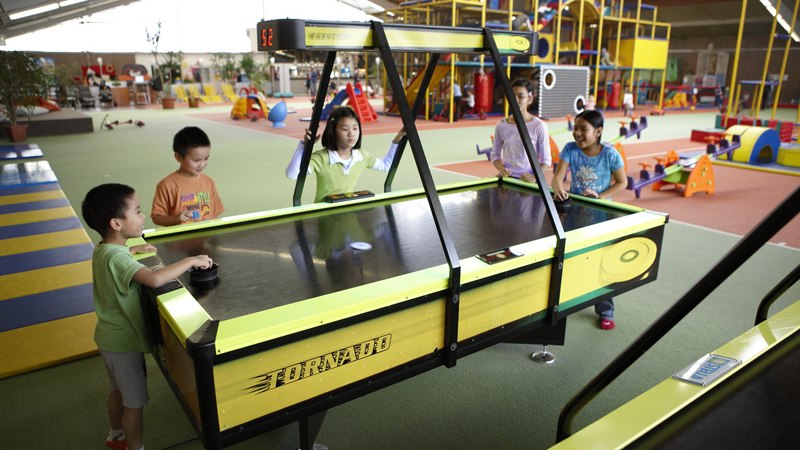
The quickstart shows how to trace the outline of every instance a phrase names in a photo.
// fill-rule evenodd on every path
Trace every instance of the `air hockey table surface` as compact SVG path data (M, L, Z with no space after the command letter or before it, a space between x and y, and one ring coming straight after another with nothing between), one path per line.
M157 361L207 447L222 447L441 365L449 269L427 200L421 189L391 193L340 203L321 203L148 231L142 239L158 248L157 256L145 255L142 261L151 266L202 253L210 255L219 265L219 278L213 283L193 284L187 274L148 295L147 308L156 347ZM461 265L461 288L458 325L459 352L465 355L501 341L503 336L541 326L547 310L550 267L557 243L538 189L524 183L493 178L441 187L437 190ZM558 214L567 236L559 308L561 317L656 279L665 215L616 203L578 198Z

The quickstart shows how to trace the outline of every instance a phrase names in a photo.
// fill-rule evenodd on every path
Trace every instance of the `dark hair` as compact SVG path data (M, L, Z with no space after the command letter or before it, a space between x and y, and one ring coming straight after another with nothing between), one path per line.
M359 137L353 148L356 149L360 149L361 145L362 132L360 119L353 109L349 107L338 107L332 112L327 120L326 126L321 141L322 145L327 149L337 150L336 133L336 128L337 124L341 119L349 117L354 119L358 123L359 133Z
M173 151L183 157L184 157L189 150L199 147L210 147L210 140L207 134L198 127L190 126L182 129L174 136L173 143Z
M123 218L127 200L131 198L135 191L132 187L121 184L111 183L97 186L93 188L87 193L85 198L82 203L82 213L84 220L90 228L96 231L104 238L109 230L109 223L112 218Z
M523 87L530 93L532 93L534 89L533 86L532 82L528 79L522 78L518 78L520 79L515 79L512 83L512 88L515 87Z
M576 116L576 120L580 118L586 121L595 128L602 128L604 125L604 121L602 113L596 110L584 110Z

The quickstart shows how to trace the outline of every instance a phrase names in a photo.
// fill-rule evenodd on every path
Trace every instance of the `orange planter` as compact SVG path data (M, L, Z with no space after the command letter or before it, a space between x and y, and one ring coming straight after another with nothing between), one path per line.
M28 125L24 124L18 124L16 125L6 125L7 134L11 142L24 142L27 138L27 131Z

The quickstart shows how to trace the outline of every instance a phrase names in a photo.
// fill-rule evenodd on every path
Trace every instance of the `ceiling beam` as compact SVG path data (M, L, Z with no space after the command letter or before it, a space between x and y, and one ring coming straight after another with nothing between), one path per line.
M3 15L3 19L7 20L0 24L0 35L6 39L26 34L57 25L62 22L72 19L89 15L106 10L128 5L139 0L91 0L77 4L58 8L58 9L14 20L8 20L7 12Z
M739 18L736 19L705 20L695 21L671 22L671 29L694 27L701 27L725 25L739 25ZM772 22L771 18L762 17L758 18L749 18L746 20L746 24Z

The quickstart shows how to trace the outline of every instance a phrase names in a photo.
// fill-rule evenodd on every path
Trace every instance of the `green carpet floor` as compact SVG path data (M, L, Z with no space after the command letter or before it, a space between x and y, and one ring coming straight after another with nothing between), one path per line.
M554 444L558 413L567 400L654 321L738 241L736 237L680 223L669 223L666 228L658 281L618 297L617 329L608 333L597 328L596 317L589 309L572 315L568 321L566 345L550 348L559 358L551 366L532 363L529 355L540 348L528 345L500 344L459 360L455 368L439 368L329 410L318 440L333 449L544 449ZM291 206L292 183L282 173L297 141L186 116L185 111L126 111L114 114L121 120L145 120L145 128L125 127L90 134L30 139L40 145L55 171L63 189L76 211L85 192L96 184L113 181L130 184L136 188L147 213L156 182L175 168L170 138L181 126L198 125L210 134L213 152L208 172L217 180L229 214ZM769 244L754 254L748 262L580 414L575 426L583 427L751 327L759 299L800 261L798 250ZM0 380L0 447L7 449L101 449L107 428L105 405L107 381L100 357L93 357ZM196 449L203 448L156 365L148 359L150 402L145 410L145 441L147 449ZM486 141L492 126L421 133L430 164L475 159L474 143ZM237 449L297 449L297 427L293 424L231 447ZM411 157L404 159L395 189L418 186L419 182ZM793 287L771 308L774 313L800 297L800 287ZM391 135L365 136L365 148L383 148ZM365 187L380 192L383 179L380 174L364 176ZM458 175L433 170L438 184L465 179ZM104 113L93 112L96 128Z

